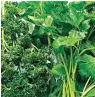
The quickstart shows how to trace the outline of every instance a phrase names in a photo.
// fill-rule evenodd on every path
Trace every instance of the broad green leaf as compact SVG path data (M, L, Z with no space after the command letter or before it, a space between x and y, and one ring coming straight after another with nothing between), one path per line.
M17 8L17 11L19 15L23 15L25 13L25 9Z
M86 20L82 22L80 26L80 30L82 31L86 31L90 28L89 21L91 20Z
M62 64L58 64L54 66L51 71L54 75L63 76L65 74L64 67Z
M77 10L82 11L84 8L86 3L84 2L86 1L81 1L83 2L74 2L70 3L70 7L72 7L76 9Z
M60 47L61 46L60 41L57 40L59 39L55 39L55 41L53 43L53 47L56 49Z
M63 15L62 20L66 23L68 23L78 28L79 28L80 23L83 21L84 17L84 16L82 12L77 10L74 8L70 8L68 12L65 12L67 13Z
M69 32L69 36L67 37L68 36L60 37L53 42L53 46L54 48L58 48L62 45L67 46L74 46L77 42L81 40L85 37L85 33L76 31L75 30L71 30L73 31Z
M95 78L95 58L90 55L84 54L86 55L84 55L80 58L80 62L78 63L79 65L79 71L81 75L82 76L87 77L92 76L90 77Z
M28 16L29 19L35 24L42 24L44 20L42 19L31 16Z
M35 26L33 23L29 22L28 21L29 28L29 32L31 35L33 31Z
M47 17L43 23L43 26L50 27L53 21L53 18L51 16L47 16Z

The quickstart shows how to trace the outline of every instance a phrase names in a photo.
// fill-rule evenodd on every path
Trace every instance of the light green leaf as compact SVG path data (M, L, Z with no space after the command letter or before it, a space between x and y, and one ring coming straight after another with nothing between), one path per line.
M28 16L28 17L33 23L38 25L43 23L44 20L42 19L37 18L32 16Z
M17 11L19 15L23 15L25 13L25 9L23 9L17 8Z
M80 32L73 30L70 32L69 31L69 36L67 37L68 36L60 37L53 42L53 46L54 48L58 48L62 45L67 46L74 46L77 42L81 40L85 37L85 33Z
M51 16L47 16L47 17L43 23L43 26L48 27L50 27L53 21L53 18Z
M90 28L89 21L91 20L85 20L85 22L84 20L80 26L80 30L82 31L86 31Z
M58 64L54 66L51 71L54 75L63 76L65 74L64 67L62 64Z
M33 23L29 22L28 21L29 28L29 32L31 35L33 31L35 26Z
M90 55L84 54L86 55L84 55L80 58L79 67L79 71L81 75L82 76L87 77L92 76L90 77L95 78L95 58Z

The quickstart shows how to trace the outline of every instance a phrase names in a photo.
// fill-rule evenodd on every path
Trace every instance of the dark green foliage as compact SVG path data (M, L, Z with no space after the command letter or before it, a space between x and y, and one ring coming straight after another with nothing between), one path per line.
M14 96L19 97L17 96L22 97L22 96L26 97L30 97L30 95L32 95L31 97L37 96L38 97L40 96L36 93L40 93L41 96L44 92L45 94L40 97L44 97L48 91L50 75L49 69L52 64L51 62L53 61L51 56L47 55L50 53L48 51L46 52L42 49L38 52L31 48L32 49L27 49L23 52L20 50L22 49L17 46L17 48L13 49L10 50L14 51L10 53L10 54L11 61L9 61L9 66L8 63L5 59L6 64L6 67L2 67L2 85L3 83L4 87L2 87L2 90L3 94L1 94L5 97L7 96L12 97L16 97ZM48 60L51 63L47 63ZM10 93L8 93L6 92L10 91ZM23 56L20 55L24 54L23 55ZM45 49L47 50L49 49ZM4 59L2 60L4 61ZM4 63L3 64L5 65Z
M94 82L92 86L95 85L95 6L95 2L84 2L86 1L78 2L63 2L55 1L57 2L49 1L41 1L37 2L29 1L23 1L21 2L5 2L4 13L2 16L1 24L2 28L2 49L1 53L2 61L1 73L2 79L1 77L2 85L2 97L86 97L89 95L94 96L94 91L95 91L94 87L83 96L80 96L87 90L83 91L83 90L88 78L91 77L90 83Z
M31 46L32 39L31 38L29 35L24 35L21 37L20 38L18 41L20 46L24 48L25 49L32 47Z
M87 77L92 76L90 77L95 78L95 74L94 76L95 72L95 69L94 71L95 67L94 68L95 64L95 58L89 55L83 55L80 60L79 63L79 71L82 77L83 76Z

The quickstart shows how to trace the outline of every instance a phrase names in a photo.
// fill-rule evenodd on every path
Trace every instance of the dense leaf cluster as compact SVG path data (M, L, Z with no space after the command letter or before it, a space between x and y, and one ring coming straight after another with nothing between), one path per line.
M86 1L78 2L57 2L59 1L53 2L54 1L46 2L42 1L38 2L29 1L25 2L23 1L21 2L5 2L4 7L4 11L2 7L3 12L2 17L2 49L1 53L2 57L2 66L1 70L2 76L2 97L58 97L95 97L95 2L84 2Z

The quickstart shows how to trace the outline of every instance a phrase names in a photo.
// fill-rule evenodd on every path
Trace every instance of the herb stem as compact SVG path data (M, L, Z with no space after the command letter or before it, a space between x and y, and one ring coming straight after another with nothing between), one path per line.
M85 50L81 51L79 55L82 55L85 51L90 50L91 50L95 49L95 47L90 47L92 48L83 49Z

